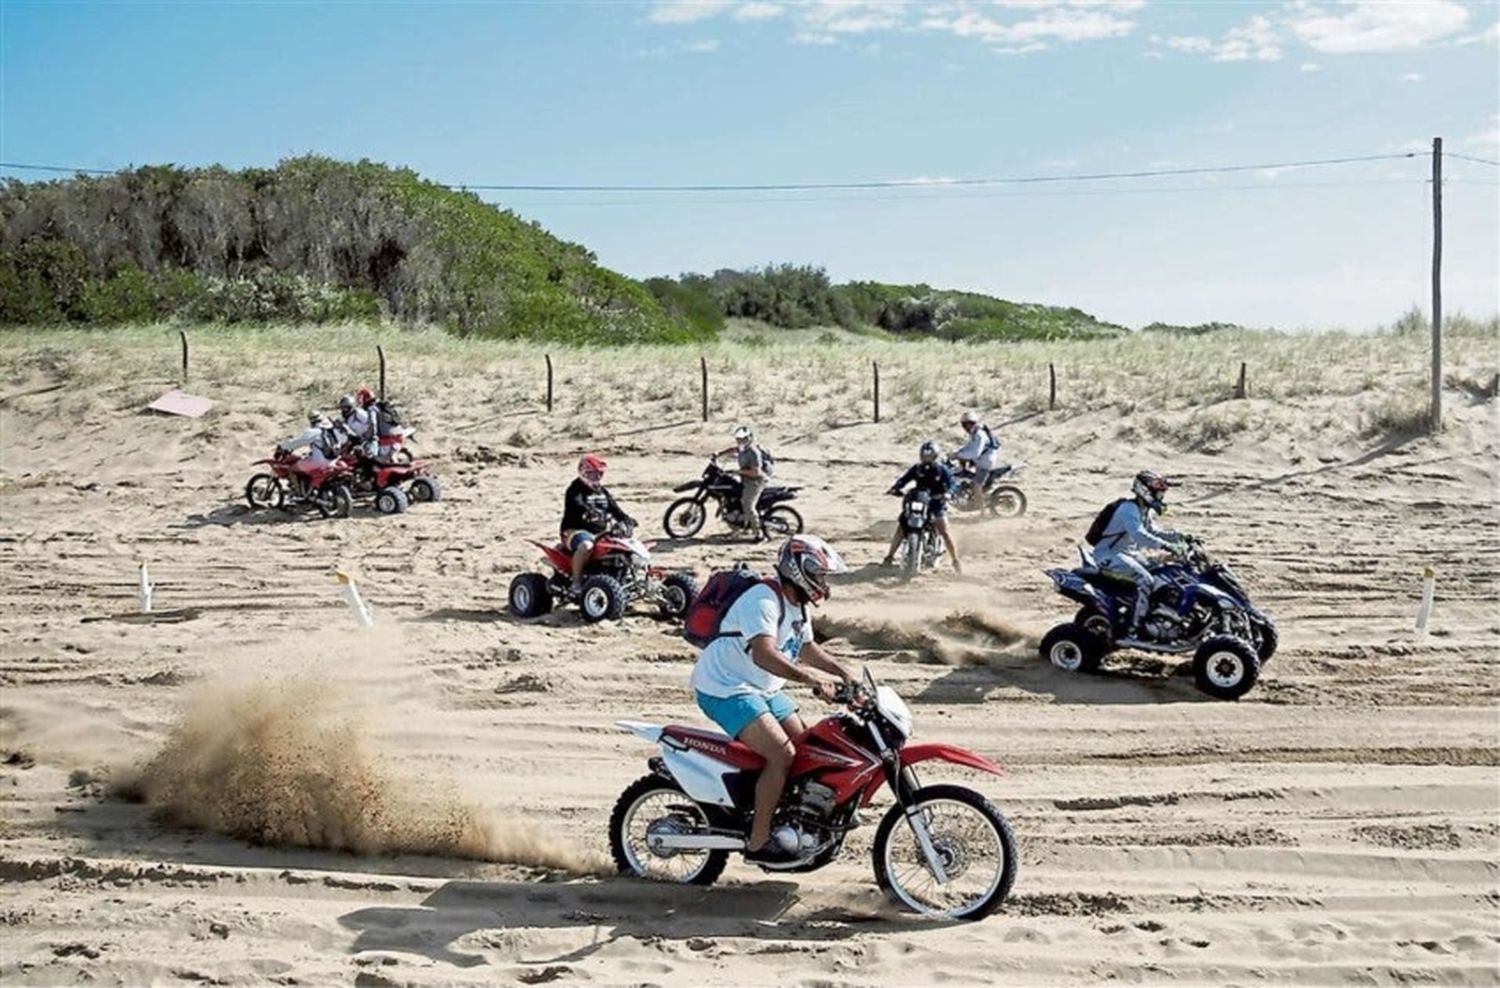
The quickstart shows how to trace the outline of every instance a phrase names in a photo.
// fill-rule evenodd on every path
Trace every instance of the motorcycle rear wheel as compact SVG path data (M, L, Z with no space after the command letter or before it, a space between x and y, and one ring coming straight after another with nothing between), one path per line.
M1012 485L998 485L989 493L988 502L991 513L1004 518L1015 518L1023 516L1027 509L1027 497L1021 489Z
M700 531L706 519L706 507L692 497L678 499L669 506L663 518L663 528L668 536L678 539L690 538Z
M652 851L646 844L646 838L653 828L708 829L709 821L702 808L672 782L654 774L642 777L627 787L616 802L609 823L609 841L613 860L620 874L653 880L705 886L713 884L723 871L729 858L726 850L680 851L664 856ZM639 820L643 813L656 814L652 819Z
M990 914L1001 905L1013 887L1018 867L1017 845L1010 825L998 809L978 792L958 785L932 785L913 792L910 803L927 822L930 838L950 881L945 885L937 884L906 815L908 807L897 804L886 813L877 831L872 853L875 876L880 887L898 904L918 913L952 919L979 920Z
M804 520L795 509L785 505L777 505L762 513L762 526L770 538L783 538L802 533L804 529Z

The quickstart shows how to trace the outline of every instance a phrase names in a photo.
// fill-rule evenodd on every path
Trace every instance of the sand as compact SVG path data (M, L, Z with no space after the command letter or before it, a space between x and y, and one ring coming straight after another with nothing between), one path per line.
M162 386L44 388L54 367L13 372L0 408L0 754L0 980L9 983L705 984L1500 983L1500 697L1495 405L1456 397L1442 438L1360 438L1353 428L1238 436L1210 456L1121 438L1119 410L1033 416L1000 429L1021 460L1033 510L1021 521L955 520L967 574L933 573L906 587L873 571L897 504L881 494L910 455L912 422L828 424L794 407L760 426L814 531L836 542L854 567L820 617L824 636L911 701L919 738L964 744L1008 766L1006 778L929 770L980 788L1012 819L1023 866L1007 907L983 923L946 925L897 913L874 888L865 828L834 867L792 880L734 863L711 890L655 886L603 875L608 810L653 750L611 727L620 718L702 723L685 686L693 654L673 628L641 610L620 623L586 627L571 611L520 624L505 611L507 581L538 558L524 538L552 533L561 491L585 448L608 457L615 494L657 534L672 485L692 478L735 422L656 421L625 406L601 418L521 409L487 422L473 407L491 385L463 372L414 402L448 499L390 519L364 509L347 522L246 512L237 501L252 459L296 425L296 401L255 391L228 372L196 384L220 405L202 422L137 414ZM1070 612L1041 570L1070 563L1076 537L1137 466L1166 466L1184 481L1169 519L1228 557L1281 628L1282 646L1260 685L1240 703L1208 701L1170 661L1116 656L1097 677L1068 676L1037 659L1035 641ZM661 561L694 569L769 556L710 522L699 541L661 547ZM335 566L359 573L377 628L361 634L336 593ZM1440 573L1430 637L1412 631L1423 565ZM136 562L146 559L157 587L153 620L136 615ZM1352 414L1348 400L1304 398L1307 421L1338 422Z

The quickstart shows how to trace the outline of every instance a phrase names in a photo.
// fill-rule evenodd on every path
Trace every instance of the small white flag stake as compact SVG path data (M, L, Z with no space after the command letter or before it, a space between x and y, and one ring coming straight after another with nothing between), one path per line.
M154 592L154 586L149 579L148 564L143 560L139 564L139 601L141 613L150 613L152 609L152 600Z
M354 578L350 575L341 571L336 571L335 575L341 586L341 595L362 628L372 628L375 624L371 609L367 603L363 601Z
M1435 569L1431 566L1424 567L1422 597L1416 619L1415 629L1419 634L1427 635L1427 627L1434 601L1435 591Z

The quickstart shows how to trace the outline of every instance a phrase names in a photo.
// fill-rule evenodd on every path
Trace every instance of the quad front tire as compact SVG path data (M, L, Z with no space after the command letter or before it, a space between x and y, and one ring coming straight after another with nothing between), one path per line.
M607 575L595 574L585 579L579 598L579 608L587 622L594 623L605 619L617 620L623 615L627 602L625 592L619 581Z
M417 477L408 486L408 498L413 503L426 503L438 501L442 496L442 487L439 481L433 477Z
M398 514L403 513L408 509L410 502L405 492L399 488L393 486L384 488L377 493L375 500L376 508L383 514Z
M1218 699L1236 700L1249 691L1257 681L1260 669L1260 661L1254 646L1242 638L1230 635L1215 635L1205 640L1195 652L1193 666L1195 681L1201 691Z
M665 577L659 607L663 616L672 619L681 619L693 601L697 596L699 589L693 577L686 573L674 573Z

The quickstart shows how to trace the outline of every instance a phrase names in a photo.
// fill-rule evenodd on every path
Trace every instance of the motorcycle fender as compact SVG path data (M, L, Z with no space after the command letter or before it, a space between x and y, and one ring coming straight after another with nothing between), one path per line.
M664 728L660 725L645 722L629 721L617 721L616 726L645 740L654 743L660 740Z
M939 743L919 743L906 745L901 752L901 761L903 765L911 765L930 760L940 760L997 775L1004 775L1005 771L1001 766L976 753L957 747Z
M683 492L697 489L700 485L701 481L692 481L678 485L673 488L674 492Z
M725 774L733 770L729 766L707 755L693 749L662 742L661 749L663 762L672 777L689 797L698 802L731 808L735 805L725 784Z

